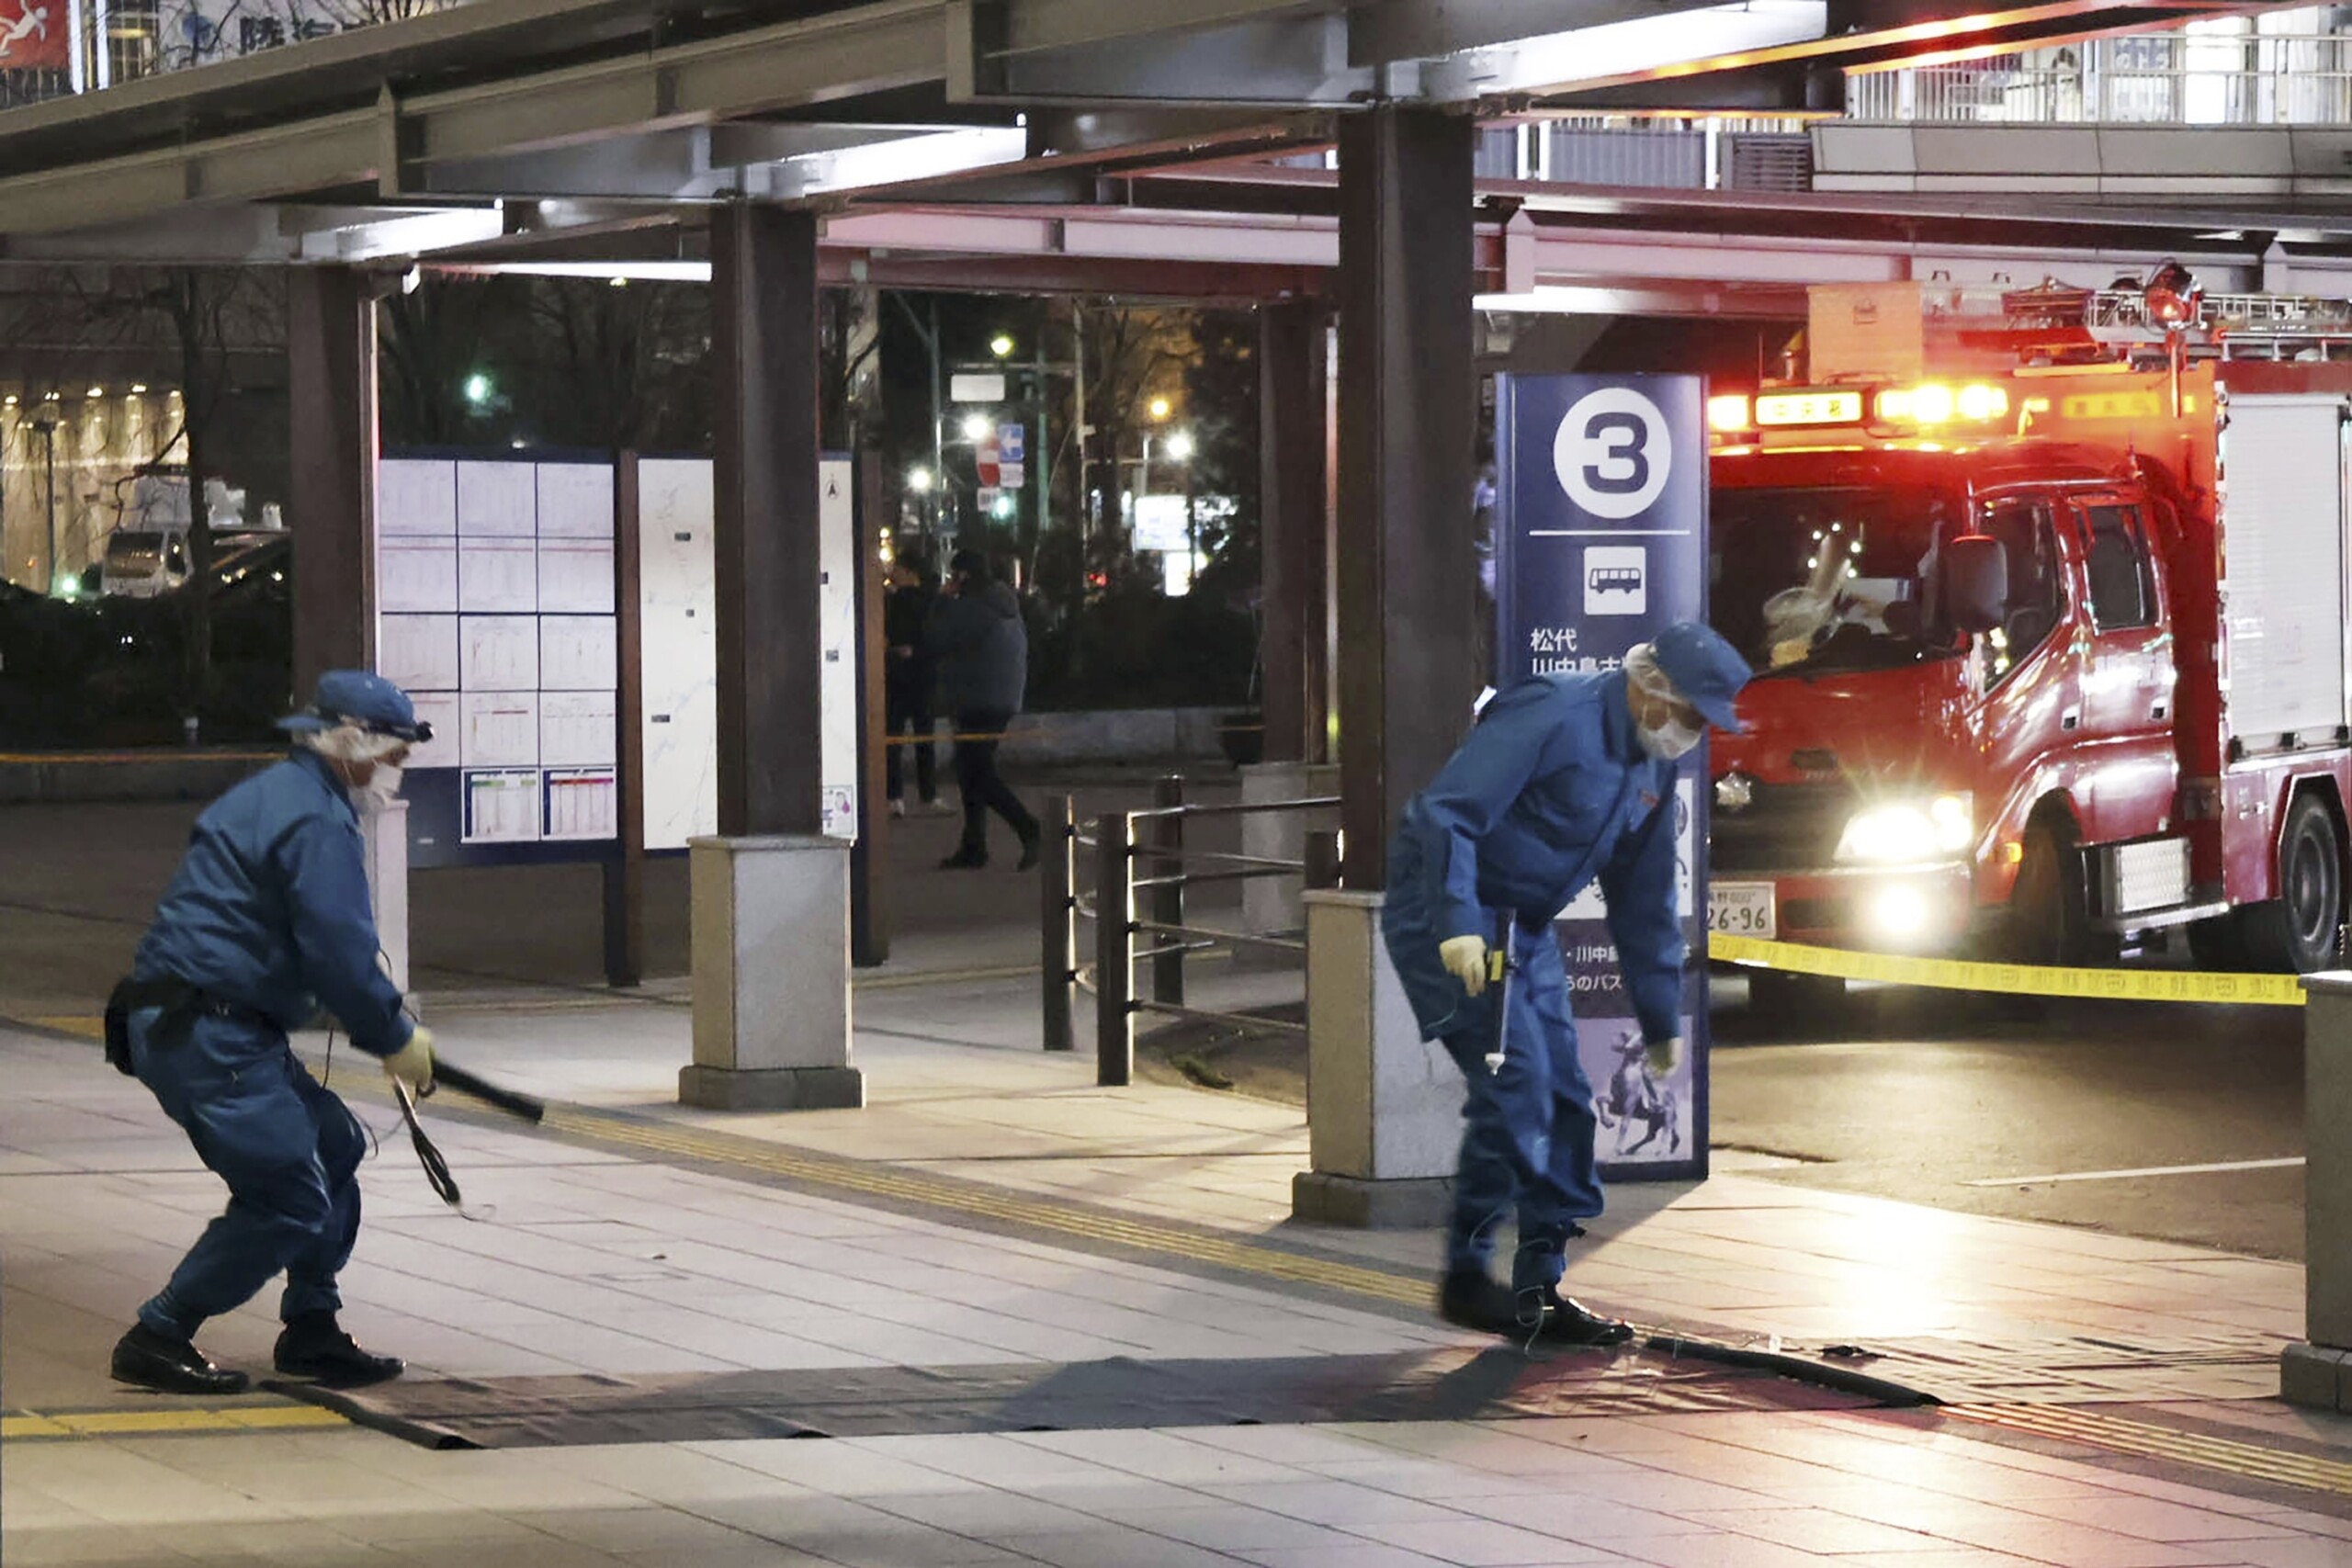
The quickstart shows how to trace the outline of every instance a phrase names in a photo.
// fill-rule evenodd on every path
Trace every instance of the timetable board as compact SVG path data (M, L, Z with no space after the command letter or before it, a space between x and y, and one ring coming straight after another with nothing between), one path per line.
M392 457L378 468L378 671L411 693L435 738L411 756L407 786L413 865L425 866L577 858L613 846L618 839L617 637L614 468L609 462Z
M436 734L409 762L411 863L418 867L598 859L616 851L619 830L619 666L615 469L610 462L401 456L379 462L378 486L378 670L409 692ZM649 852L682 852L690 838L717 832L717 663L713 466L707 458L639 459L639 654L643 682L641 818ZM821 768L826 833L855 837L858 705L854 465L846 457L826 457L820 471Z

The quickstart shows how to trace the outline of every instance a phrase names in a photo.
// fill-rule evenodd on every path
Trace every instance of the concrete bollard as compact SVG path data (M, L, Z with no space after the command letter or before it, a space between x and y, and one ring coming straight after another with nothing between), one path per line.
M2306 976L2305 1050L2306 1107L2306 1340L2287 1347L2281 1356L2281 1395L2289 1404L2335 1411L2352 1411L2352 1147L2344 1135L2352 1126L2352 971Z
M1322 889L1305 894L1307 959L1309 1170L1294 1178L1294 1216L1301 1221L1365 1228L1419 1228L1442 1224L1447 1217L1461 1135L1464 1088L1460 1073L1441 1045L1423 1042L1379 933L1381 894Z
M383 806L362 808L360 816L373 918L377 926L382 962L394 985L409 997L413 1009L420 1005L410 990L409 841L408 802L396 797Z
M863 1075L851 1062L851 1002L848 958L848 842L830 836L695 837L689 843L694 1062L680 1071L680 1103L716 1110L808 1110L854 1108L864 1105Z
M1309 811L1254 812L1241 818L1241 852L1249 856L1296 861L1304 858L1307 832L1339 828L1337 807ZM1246 806L1339 795L1339 771L1336 765L1279 761L1239 768L1242 803ZM1241 930L1259 936L1286 936L1302 931L1305 922L1299 881L1289 876L1255 878L1243 882ZM1237 944L1236 961L1243 967L1283 967L1293 962L1289 953L1251 944Z

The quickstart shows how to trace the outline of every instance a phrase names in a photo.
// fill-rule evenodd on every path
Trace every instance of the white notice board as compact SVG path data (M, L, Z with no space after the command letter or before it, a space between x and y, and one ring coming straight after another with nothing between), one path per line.
M412 852L417 864L447 863L471 858L460 850L616 838L618 650L616 644L614 473L609 463L561 463L513 459L390 458L379 463L378 479L379 669L410 692L436 735L411 761Z

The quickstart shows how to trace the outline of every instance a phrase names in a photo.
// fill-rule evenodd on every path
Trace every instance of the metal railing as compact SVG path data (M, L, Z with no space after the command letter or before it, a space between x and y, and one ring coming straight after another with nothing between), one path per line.
M2131 34L1928 66L1848 74L1846 116L1854 119L1927 123L2116 123L2245 126L2352 124L2352 35L2301 19L2297 31L2277 28Z
M1074 1051L1077 998L1091 990L1095 999L1098 1085L1119 1087L1132 1082L1137 1015L1148 1012L1305 1033L1301 1023L1187 1005L1184 964L1188 954L1221 946L1252 946L1305 958L1303 937L1202 926L1187 916L1186 891L1193 886L1280 877L1328 883L1336 877L1336 855L1328 846L1310 841L1308 853L1299 860L1186 847L1185 825L1199 818L1336 808L1337 796L1217 805L1186 803L1180 775L1156 780L1149 809L1103 814L1081 825L1070 795L1054 797L1044 818L1042 898L1043 1045L1047 1052ZM1136 965L1149 961L1149 996L1137 993ZM1080 964L1081 928L1091 925L1091 964ZM1091 885L1080 881L1082 865L1091 872Z

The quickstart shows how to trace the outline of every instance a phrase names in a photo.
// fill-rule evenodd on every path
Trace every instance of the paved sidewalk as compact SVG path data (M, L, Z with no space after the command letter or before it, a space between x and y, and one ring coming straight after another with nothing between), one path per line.
M538 1134L438 1103L428 1116L477 1216L460 1219L434 1201L362 1063L339 1048L334 1070L385 1142L364 1175L369 1218L345 1288L361 1338L410 1356L417 1382L572 1377L675 1391L912 1375L947 1397L1028 1367L1046 1403L1080 1371L1139 1379L1177 1368L1311 1370L1423 1365L1524 1396L1568 1390L1601 1415L1194 1427L1151 1419L1089 1431L944 1430L942 1404L905 1404L898 1430L808 1439L686 1439L436 1452L332 1420L267 1393L196 1413L110 1384L107 1348L220 1197L145 1094L69 1034L0 1029L0 1404L13 1413L0 1480L6 1562L424 1564L479 1546L509 1568L545 1563L1262 1564L1269 1568L1611 1563L1736 1568L1831 1562L1956 1568L2352 1564L2352 1452L2343 1427L2271 1403L2277 1345L2300 1330L2301 1270L2287 1264L1850 1197L1774 1182L1769 1161L1729 1162L1704 1185L1621 1189L1574 1272L1580 1293L1643 1320L1762 1348L1875 1352L1832 1359L1950 1398L1947 1410L1807 1409L1749 1383L1683 1387L1652 1358L1534 1359L1452 1332L1425 1313L1434 1238L1291 1225L1287 1185L1305 1156L1296 1111L1176 1088L1094 1089L1091 1061L1035 1050L1033 977L948 979L913 961L860 989L858 1051L873 1102L863 1111L728 1118L674 1106L689 1021L675 1001L547 993L441 998L434 1021L450 1055L569 1106ZM267 1297L207 1333L217 1357L260 1369L276 1329ZM150 1431L159 1408L183 1412L181 1436Z

